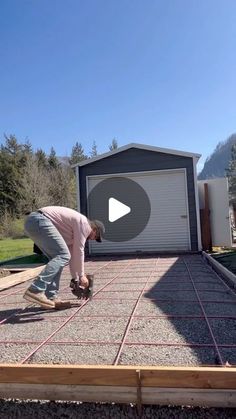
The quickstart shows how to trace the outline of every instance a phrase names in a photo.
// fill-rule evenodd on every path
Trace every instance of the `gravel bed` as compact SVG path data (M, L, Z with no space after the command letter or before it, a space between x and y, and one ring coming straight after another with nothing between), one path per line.
M207 315L224 316L232 316L236 317L236 301L235 303L231 303L230 302L226 303L203 303L203 306Z
M0 321L4 320L9 317L15 313L16 313L17 309L16 310L15 305L13 305L9 308L10 307L6 306L5 309L3 309L1 307L0 316ZM0 326L0 327L4 327L2 326Z
M19 292L19 294L15 294L10 296L7 296L2 299L0 299L0 310L3 310L1 309L7 305L5 304L13 303L11 304L15 304L22 303L27 304L29 303L25 300L23 298L24 290L23 292Z
M197 302L193 303L172 302L153 302L149 301L141 300L138 305L137 309L135 313L137 315L144 315L148 316L157 315L202 315L202 311L200 306Z
M25 282L14 286L9 288L10 289L5 289L2 291L0 291L0 296L5 296L12 293L12 292L16 292L23 293L25 289L27 289L30 284L33 281L31 280Z
M120 274L120 272L119 271L113 272L107 271L109 272L103 272L102 270L98 272L93 274L96 282L107 282Z
M106 278L111 276L118 275L122 272L126 272L125 266L124 266L117 269L111 269L107 268L103 270L103 269L100 270L94 273L94 274L97 278L101 278L105 277ZM127 270L128 272L128 269Z
M177 301L197 301L196 293L193 291L182 291L184 290L172 292L174 291L160 291L156 292L152 289L144 294L145 297L148 298L152 299L153 298L161 300L163 299L163 300L167 299L174 302Z
M142 282L146 281L149 275L149 274L142 272L138 272L136 273L132 272L128 273L124 272L126 273L120 276L116 279L115 278L114 283L121 282L138 282Z
M164 274L168 273L170 275L182 276L184 274L188 274L188 272L186 268L185 267L181 268L168 267L163 269L160 267L159 266L158 273L163 275Z
M84 344L76 345L50 345L52 344L41 347L29 360L28 363L37 363L68 364L78 364L82 365L105 364L110 365L113 363L119 348L119 345L101 345L103 344L91 345Z
M160 267L154 272L156 276L160 276L160 277L164 276L177 277L181 278L183 276L187 276L187 274L189 279L189 275L187 270L184 270L180 272L174 271L171 269L160 269Z
M70 322L61 329L52 339L51 341L60 340L85 341L91 340L96 341L110 341L112 342L121 340L124 333L125 327L127 325L128 319L119 318L115 319L110 318L106 319L98 319L94 318L88 319L77 317Z
M207 267L205 267L205 263L203 266L197 267L191 267L191 265L188 266L188 270L191 274L192 275L200 275L205 276L212 275L216 276L216 273L211 269Z
M129 300L118 300L114 301L106 300L107 301L99 300L93 300L84 306L78 314L78 316L93 315L107 315L105 316L114 315L125 315L130 316L131 313L135 304L134 300L127 301Z
M198 291L199 296L202 302L203 301L227 301L236 302L236 298L231 292L226 290L227 291Z
M100 278L97 278L97 276L95 276L95 283L103 284L110 283L108 282L112 281L112 283L119 282L126 282L126 277L125 277L122 275L117 274L115 275L104 276Z
M199 282L195 284L196 289L199 291L209 290L214 291L218 291L225 292L227 291L227 287L223 284L219 282L218 283L212 282Z
M236 319L230 319L224 320L226 319L209 319L210 324L216 340L218 344L236 344Z
M145 345L139 346L129 345L125 345L122 352L119 363L121 365L141 365L143 366L147 365L154 366L152 365L171 366L186 366L186 358L188 361L188 366L210 365L214 365L215 363L216 352L215 352L214 348L206 348L184 347L175 347L161 346L157 347Z
M210 274L195 274L191 275L194 282L204 282L221 283L221 282L217 276L213 273L208 273Z
M111 282L112 277L111 279L110 277L109 279L105 279L100 281L99 279L97 282L97 279L95 279L94 284L94 289L99 289L105 286L110 282L113 284L114 283L113 281Z
M201 319L179 319L173 318L169 320L160 318L154 319L148 319L148 320L139 318L133 320L126 342L130 342L175 343L207 343L211 344L212 340L205 320Z
M9 318L4 324L9 323L18 322L19 317L25 313L29 312L28 311L28 307L32 307L33 306L28 303L29 304L19 303L11 303L9 304L8 304L1 306L0 313L0 321ZM14 315L12 314L15 314L14 318L10 316Z
M140 283L131 283L128 282L124 283L113 283L109 285L106 287L106 291L110 291L125 290L131 290L138 291L140 292L143 288L144 284Z
M57 320L52 322L44 322L42 317L35 320L31 319L27 321L19 319L19 322L13 323L9 323L5 326L6 325L0 326L4 329L2 331L4 335L3 340L26 340L33 341L44 340L60 326L64 322L63 318L61 321Z
M128 292L130 291L125 292L119 291L111 291L107 292L105 291L101 291L98 295L99 299L103 299L101 298L107 299L105 298L114 299L123 299L121 298L128 299L136 299L139 297L140 293L140 291L134 291ZM95 301L97 298L97 296L95 296L94 299Z
M161 279L181 281L184 280L190 280L189 274L187 272L183 273L181 273L181 275L176 273L172 273L167 271L165 274L165 272L161 273L158 273L157 277L159 277Z
M135 278L137 277L131 278L131 277L126 279L118 278L113 281L112 281L111 285L118 285L122 287L122 285L127 284L133 285L138 284L139 288L143 282L143 285L146 281L144 277L142 280L139 278Z
M27 419L31 417L35 419L53 419L57 418L72 419L82 419L86 418L101 419L109 419L113 418L126 419L139 419L135 405L127 405L100 403L61 402L35 401L5 400L0 400L0 419L18 418ZM142 419L152 419L156 418L165 419L197 419L201 418L208 419L235 419L235 409L211 408L158 406L152 405L144 405L142 409Z
M228 362L231 365L235 367L236 367L236 348L220 348L220 352L224 363ZM235 416L236 418L236 413Z
M130 260L124 260L116 261L104 267L104 261L98 262L87 262L86 267L86 272L95 272L95 292L115 278L107 287L105 292L101 291L93 300L80 309L72 320L54 336L55 344L45 346L36 354L41 360L32 362L62 362L73 363L78 355L78 363L112 363L116 354L117 348L113 345L57 345L56 341L65 340L77 342L81 340L108 341L114 342L122 339L128 321L140 292L150 275L150 281L138 305L135 315L151 316L160 315L203 315L192 285L188 271L181 258L161 258L156 266L156 258L134 260L132 265L128 266ZM20 313L9 320L7 324L2 326L2 335L8 340L34 340L41 341L45 339L61 325L65 322L66 317L76 313L78 307L63 311L44 310L39 307L27 307L28 303L22 300L23 291L22 284L0 294L4 296L3 300L0 299L0 315L4 318L20 308ZM152 319L145 319L134 317L126 342L135 342L196 343L213 343L204 319L173 318L167 319L160 318ZM191 257L185 256L185 260L193 278L201 299L208 300L225 301L225 304L203 303L207 314L236 316L236 304L232 304L236 299L224 286L216 275L197 256ZM214 364L214 349L208 348L201 348L140 346L136 347L125 345L123 352L130 364L134 364L136 357L145 365L151 363L152 359L157 359L155 363L170 362L166 365L183 365ZM222 344L236 343L236 330L235 321L210 319L217 341ZM71 293L69 286L70 275L68 267L63 270L60 297L80 302ZM6 343L3 347L3 353L7 352L14 362L15 349L23 345L13 345L9 351L5 351ZM224 348L225 358L235 359L235 349ZM19 289L19 294L7 297L7 294ZM29 353L32 345L25 345L23 349ZM86 318L86 316L97 316L105 318ZM127 272L121 272L126 266ZM25 284L26 289L31 281ZM122 316L117 318L108 316ZM150 301L153 297L156 301ZM159 301L162 299L170 301Z
M191 280L188 278L183 278L173 277L158 277L157 279L153 278L151 278L148 282L149 284L154 283L160 283L177 284L192 284Z
M36 346L37 345L23 344L18 344L8 343L2 344L1 342L0 347L0 363L18 363L22 361Z
M45 310L35 306L34 311L32 310L22 315L20 318L24 320L26 317L26 321L32 319L32 320L40 318L46 319L50 319L50 317L69 317L73 314L78 310L79 306L74 308L67 309L61 310L53 310L55 309L49 310ZM54 318L52 321L54 322Z
M194 289L192 283L190 282L184 281L186 282L169 282L164 280L157 283L149 283L146 289L144 290L147 291L158 292L164 290L170 291L175 290L181 291L184 290L194 291Z

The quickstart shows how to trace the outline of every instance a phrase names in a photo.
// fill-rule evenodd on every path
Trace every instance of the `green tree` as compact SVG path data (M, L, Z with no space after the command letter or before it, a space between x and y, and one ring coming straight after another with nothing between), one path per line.
M92 157L96 157L98 155L97 146L96 142L94 140L92 144L92 149L90 153L91 158Z
M27 159L27 163L24 169L24 172L22 176L22 182L23 190L20 202L21 209L21 213L24 213L34 211L41 207L52 204L52 198L50 188L51 188L50 177L50 171L53 171L57 169L50 169L38 163L38 159L35 153Z
M69 158L69 163L72 165L80 162L81 161L86 160L88 157L85 155L84 150L81 143L76 142L75 146L73 146L70 159Z
M47 169L49 164L48 165L48 160L45 152L40 148L36 150L35 155L36 161L38 166L42 168Z
M112 151L117 149L118 147L118 143L116 139L117 138L113 138L113 139L110 145L109 146L109 150Z
M57 169L60 165L60 163L56 155L56 152L54 148L52 146L50 152L50 153L48 157L48 162L50 170L51 169Z
M229 163L229 167L226 169L226 173L228 178L229 184L229 191L230 199L231 203L236 203L236 144L233 144L231 150L231 159Z
M0 214L7 212L11 214L14 217L20 215L21 209L21 205L20 203L23 196L23 188L22 179L25 167L28 159L32 154L32 148L29 142L25 144L19 144L15 136L11 134L9 137L5 135L5 144L1 145L0 154Z
M72 168L64 165L62 165L56 169L50 171L49 175L50 183L49 189L50 201L50 205L66 206L74 208L76 203L76 198L75 187L76 189L75 177Z

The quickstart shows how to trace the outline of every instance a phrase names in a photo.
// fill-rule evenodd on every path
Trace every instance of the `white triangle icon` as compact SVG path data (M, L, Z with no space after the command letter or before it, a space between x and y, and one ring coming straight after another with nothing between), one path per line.
M109 217L109 221L112 222L116 221L117 220L131 212L131 208L114 198L109 198L109 212L108 210Z

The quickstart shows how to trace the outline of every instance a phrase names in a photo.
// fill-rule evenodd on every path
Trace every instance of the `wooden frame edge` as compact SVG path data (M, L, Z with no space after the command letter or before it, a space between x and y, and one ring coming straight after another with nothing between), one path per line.
M231 272L225 267L222 265L209 254L204 251L202 253L204 259L208 261L208 262L212 267L218 274L223 276L231 285L235 290L236 288L236 275Z
M135 403L139 406L143 404L174 405L181 405L215 407L236 407L236 368L216 367L159 367L90 365L55 365L33 364L20 365L16 364L0 364L0 398L10 398L48 400L59 400L89 402L96 402Z
M47 400L51 400L88 402L127 403L125 404L133 403L140 406L145 404L166 405L196 406L213 407L219 407L236 408L236 390L188 389L182 388L159 388L151 387L141 388L140 396L137 395L137 388L125 386L93 386L61 385L52 385L34 384L33 386L29 384L0 384L0 398L6 399Z
M69 365L35 364L0 364L0 383L42 384L86 385L117 386L126 386L137 387L137 374L139 374L142 387L183 388L208 389L229 389L236 390L236 368L232 367L176 367L154 366L120 366L98 365Z

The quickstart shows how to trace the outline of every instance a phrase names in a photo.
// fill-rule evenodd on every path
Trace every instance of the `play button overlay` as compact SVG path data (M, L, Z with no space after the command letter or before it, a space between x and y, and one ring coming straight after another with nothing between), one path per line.
M131 209L131 208L114 198L109 198L109 221L112 222L116 221L122 217L130 213Z
M90 191L87 202L89 219L96 219L102 221L105 227L104 239L113 242L123 242L128 241L138 236L145 228L150 218L151 208L150 201L146 192L138 183L128 178L116 176L110 177L97 183L96 180L92 179L89 184ZM92 186L94 182L96 186Z

